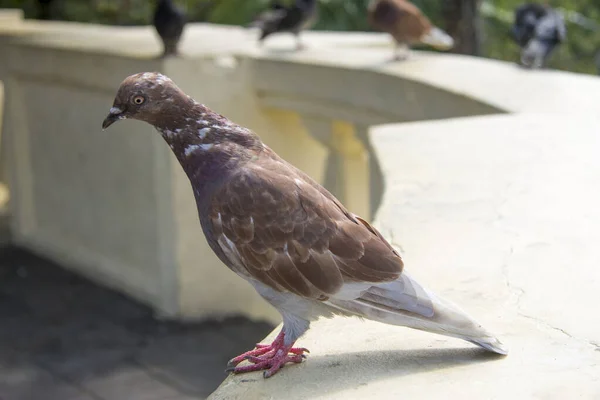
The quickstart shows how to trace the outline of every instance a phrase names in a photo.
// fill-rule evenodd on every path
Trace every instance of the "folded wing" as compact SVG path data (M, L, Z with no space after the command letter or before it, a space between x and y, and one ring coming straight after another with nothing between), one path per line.
M239 271L279 291L287 291L308 298L324 300L337 294L346 283L382 283L396 280L402 271L403 263L397 252L366 222L350 213L330 194L306 176L285 162L267 158L259 164L250 164L241 170L221 188L213 198L209 216L213 233L222 249L244 271Z
M244 167L224 185L213 198L209 214L211 229L222 251L239 273L281 292L288 292L307 298L321 301L345 314L352 314L394 325L400 325L464 339L497 353L507 353L501 343L458 307L428 291L402 271L403 263L400 256L376 229L360 218L347 211L332 195L301 172L280 159L263 157Z

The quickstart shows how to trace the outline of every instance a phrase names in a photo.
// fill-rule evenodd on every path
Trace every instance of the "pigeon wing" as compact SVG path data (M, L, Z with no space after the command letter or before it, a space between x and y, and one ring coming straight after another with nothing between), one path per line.
M331 194L304 174L272 153L244 166L216 191L209 208L208 222L214 239L227 259L228 265L240 274L259 281L279 291L287 291L307 298L326 300L340 291L344 285L363 282L380 283L394 281L400 276L403 266L400 256L379 233L365 221L348 212Z

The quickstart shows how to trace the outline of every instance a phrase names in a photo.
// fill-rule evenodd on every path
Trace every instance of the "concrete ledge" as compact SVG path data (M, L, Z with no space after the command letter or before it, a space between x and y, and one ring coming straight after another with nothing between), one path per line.
M24 12L20 9L0 9L0 25L18 24L22 23L24 18Z
M458 303L510 347L507 358L494 357L460 340L382 324L342 318L318 321L298 345L312 350L306 363L288 367L266 381L259 372L228 377L210 399L284 398L289 399L346 399L350 398L397 399L565 398L573 396L589 399L600 397L600 323L588 305L596 304L600 287L600 248L596 245L600 238L600 186L598 117L535 115L520 114L381 126L372 130L371 138L380 160L387 188L375 225L403 251L407 271L426 287Z

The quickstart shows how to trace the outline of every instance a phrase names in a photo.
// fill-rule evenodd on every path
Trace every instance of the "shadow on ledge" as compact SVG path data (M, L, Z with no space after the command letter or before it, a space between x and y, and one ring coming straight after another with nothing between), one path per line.
M209 399L263 398L263 396L275 398L302 399L330 395L336 392L362 386L381 379L393 378L395 384L402 385L402 378L411 375L476 363L483 363L491 361L498 361L503 357L475 347L469 348L436 349L386 350L355 352L322 356L317 355L311 356L303 363L299 365L289 364L276 375L268 379L264 379L261 373L252 373L230 376ZM288 390L294 386L293 393Z

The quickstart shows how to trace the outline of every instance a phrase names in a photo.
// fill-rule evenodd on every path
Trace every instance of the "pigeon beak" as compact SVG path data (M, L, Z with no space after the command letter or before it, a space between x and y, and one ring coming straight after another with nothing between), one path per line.
M104 120L102 124L102 129L105 130L111 125L118 120L126 118L125 117L124 113L123 115L123 110L122 110L117 107L112 107L109 111L108 115Z

